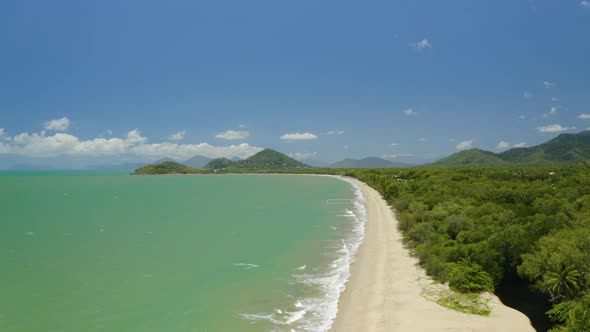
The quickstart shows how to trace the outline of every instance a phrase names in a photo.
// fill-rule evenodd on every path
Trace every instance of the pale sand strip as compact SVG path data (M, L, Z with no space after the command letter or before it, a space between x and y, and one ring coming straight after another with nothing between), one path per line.
M365 196L368 214L365 239L356 255L356 260L353 264L350 278L339 300L338 313L331 330L335 332L349 331L356 332L389 331L483 331L487 332L534 331L528 318L521 313L502 304L495 296L491 296L492 315L488 317L464 314L444 308L428 300L421 295L426 286L431 284L431 280L417 264L417 259L410 256L408 250L403 247L401 236L397 229L397 222L390 208L377 191L357 180L352 180L361 188Z

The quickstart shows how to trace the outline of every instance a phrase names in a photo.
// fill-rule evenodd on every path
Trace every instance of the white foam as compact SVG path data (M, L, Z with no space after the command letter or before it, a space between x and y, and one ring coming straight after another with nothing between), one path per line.
M296 282L319 289L322 297L297 299L292 306L298 310L291 311L276 309L274 313L268 314L264 313L256 314L241 314L242 318L250 320L265 320L275 324L277 329L282 329L281 325L287 328L283 331L309 331L320 332L329 330L336 316L338 308L338 301L341 293L344 289L350 275L351 264L354 260L354 256L365 236L365 224L367 216L364 197L359 186L355 183L345 178L340 178L352 185L355 191L354 210L347 209L341 217L345 217L353 223L352 234L348 239L342 239L338 246L337 255L330 265L331 269L327 272L319 274L300 274L294 276ZM301 266L298 270L304 271Z
M297 270L305 270L306 269L306 265L305 265L298 267Z
M254 268L258 268L259 266L259 265L247 263L234 263L231 265L235 266L244 267L245 270L248 270Z

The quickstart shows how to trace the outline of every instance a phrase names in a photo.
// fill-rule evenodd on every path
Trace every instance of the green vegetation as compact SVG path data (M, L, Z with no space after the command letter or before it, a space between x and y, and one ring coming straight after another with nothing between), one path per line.
M577 134L562 134L551 140L539 145L528 148L514 148L498 154L491 152L478 149L473 149L462 151L433 163L434 166L448 167L463 166L495 166L518 165L560 165L584 162L590 159L590 131L584 131Z
M309 168L311 167L272 149L265 149L244 160L232 161L228 159L224 158L213 159L202 168L210 170L269 170L292 169L298 169Z
M396 210L400 228L408 245L427 272L438 281L447 282L455 290L468 293L488 291L508 280L521 278L530 281L533 288L546 295L556 306L549 314L560 331L590 331L590 164L580 164L568 166L518 166L494 168L438 168L363 170L332 170L326 172L357 177L379 191ZM463 300L454 299L450 295L436 301L441 304L461 310L474 307Z
M479 167L486 166L484 167L499 166L505 166L509 165L509 162L503 160L498 157L495 153L475 148L473 149L465 150L454 154L448 157L439 160L432 164L435 166L447 167L450 166L474 166Z
M488 316L491 314L491 310L487 302L489 301L483 301L479 294L469 293L458 293L448 292L444 295L439 297L436 303L444 307L457 311L469 314L484 316Z
M148 165L139 168L135 170L134 175L151 175L174 174L193 174L198 173L198 169L192 168L182 164L176 162L166 161L160 163Z
M395 168L400 168L413 166L409 164L396 163L383 159L375 157L368 157L359 160L355 159L346 159L333 163L328 166L330 168Z

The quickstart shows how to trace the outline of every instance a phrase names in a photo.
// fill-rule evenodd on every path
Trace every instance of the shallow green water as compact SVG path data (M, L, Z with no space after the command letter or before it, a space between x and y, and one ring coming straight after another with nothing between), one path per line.
M241 175L205 176L168 176L136 177L113 173L43 174L5 174L0 176L0 331L143 331L219 331L320 330L326 327L326 320L333 314L334 287L340 287L347 274L348 255L360 238L358 232L359 221L350 212L355 208L349 204L327 204L326 199L354 197L355 193L351 185L337 179L321 177Z

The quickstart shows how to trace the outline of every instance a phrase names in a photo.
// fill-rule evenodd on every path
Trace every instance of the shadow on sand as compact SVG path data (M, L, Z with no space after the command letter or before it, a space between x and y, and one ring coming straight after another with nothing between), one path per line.
M506 281L502 286L497 289L495 293L500 299L503 304L525 314L530 320L533 327L539 332L544 332L553 326L544 313L550 309L551 309L551 304L543 295L530 290L529 286L526 282L520 281Z

